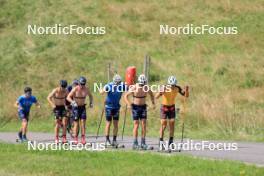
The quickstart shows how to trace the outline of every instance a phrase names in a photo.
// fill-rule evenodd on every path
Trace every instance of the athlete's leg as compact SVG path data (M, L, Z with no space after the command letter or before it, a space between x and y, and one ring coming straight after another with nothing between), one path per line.
M85 138L86 130L86 119L81 119L81 142L82 144L86 144L86 136Z
M79 124L79 120L74 120L73 125L73 135L74 137L78 137Z
M160 141L163 141L164 136L164 132L167 126L167 119L161 119L160 122L161 122L160 133Z
M56 118L55 121L55 126L54 130L55 134L55 142L58 143L59 141L59 129L61 125L61 120L58 118Z
M118 122L120 121L116 120L113 120L113 126L114 124L113 132L113 136L117 136L118 132Z
M138 137L138 132L139 124L139 120L134 120L133 134L134 139L137 139Z
M118 128L119 116L119 109L114 109L112 115L113 113L113 126L114 124L113 133L113 142L117 143L115 142L117 137L118 132Z
M21 125L22 123L21 127L22 135L26 135L27 131L28 121L25 117L24 119L23 117L22 121Z
M171 119L169 119L169 132L170 130L169 135L170 138L169 139L169 143L170 145L173 141L174 133L175 123L175 119L173 118Z
M110 143L110 137L109 139L110 134L110 130L112 121L112 116L111 109L107 108L105 108L105 117L106 119L105 132L106 141L107 145L110 145L111 141Z
M145 139L146 135L146 130L147 120L145 119L141 119L141 135L142 139Z
M110 120L106 120L105 132L105 136L108 137L109 137L110 133L111 123L113 121Z
M63 117L62 122L63 129L62 136L63 134L62 141L64 144L66 141L67 126L68 118L67 117Z
M86 132L86 119L81 119L81 135L84 136L85 136Z

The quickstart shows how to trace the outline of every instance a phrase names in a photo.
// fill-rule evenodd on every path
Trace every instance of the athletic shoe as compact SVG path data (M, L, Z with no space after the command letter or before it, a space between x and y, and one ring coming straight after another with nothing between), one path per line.
M108 138L108 141L107 139L105 143L106 147L108 146L111 146L112 145L110 140Z
M22 142L27 142L28 140L26 136L27 135L22 135Z
M66 136L63 136L62 139L62 143L67 143L67 141Z
M134 150L139 148L138 142L136 141L134 141L132 148Z
M147 150L148 149L148 145L144 143L142 143L140 147L142 148L140 149Z
M113 142L112 140L112 145L113 147L117 147L118 145L117 141L115 139Z
M59 139L56 135L55 139L55 143L58 144L59 143Z
M84 146L86 144L86 140L85 136L82 136L81 141L81 142Z
M76 145L78 144L78 137L74 137L73 144Z

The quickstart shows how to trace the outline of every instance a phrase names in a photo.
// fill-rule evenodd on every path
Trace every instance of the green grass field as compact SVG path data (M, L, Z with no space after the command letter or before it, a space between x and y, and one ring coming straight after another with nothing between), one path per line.
M0 14L0 111L1 131L6 130L13 131L17 129L16 122L17 114L13 105L19 95L23 93L23 88L27 85L32 86L35 94L42 105L42 109L38 111L34 109L31 114L37 123L32 123L32 129L46 131L52 130L52 120L51 110L46 100L48 93L58 84L58 80L63 78L70 81L80 75L86 76L90 85L96 82L106 83L107 79L106 69L107 63L111 62L119 73L123 75L127 66L132 65L137 66L138 73L142 72L142 65L145 54L149 54L152 58L150 76L151 83L164 84L168 75L176 75L180 85L190 84L191 88L191 95L188 101L188 112L186 116L187 134L191 137L198 138L250 140L264 141L264 122L263 118L264 108L264 74L263 70L264 40L264 4L258 0L241 0L227 1L195 0L178 2L171 0L165 2L160 0L128 1L124 0L96 1L66 1L0 0L1 9ZM34 24L47 26L59 23L65 25L73 24L80 25L106 26L107 34L102 36L73 35L69 36L57 35L27 35L27 24ZM238 27L238 34L225 36L217 35L159 36L159 24L166 24L178 26L190 23L197 25L206 24L217 26L228 26L233 25ZM89 127L94 130L102 106L103 98L94 92L95 100L95 108L89 112ZM159 108L149 113L149 134L156 137L159 126ZM179 98L176 105L180 105Z
M124 175L130 176L135 175L140 175L144 176L151 175L156 176L160 175L195 176L211 175L218 176L260 176L264 174L264 168L260 168L239 163L227 161L219 161L199 159L181 155L179 156L169 156L147 153L125 152L118 151L112 152L94 152L80 151L76 152L70 151L28 151L26 145L22 145L0 144L0 156L1 160L0 171L0 175L24 176L39 175L51 176L56 175L80 175L94 175L99 176L104 175L111 175L115 176Z

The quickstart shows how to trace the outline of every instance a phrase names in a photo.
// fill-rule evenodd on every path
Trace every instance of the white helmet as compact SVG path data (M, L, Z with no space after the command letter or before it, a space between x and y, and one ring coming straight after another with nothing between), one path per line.
M117 84L121 82L122 80L122 79L120 75L116 74L115 76L114 74L113 81L116 85Z
M144 74L140 74L142 75L139 75L138 79L138 83L141 84L145 85L147 82L147 80Z
M177 80L175 76L169 76L167 84L168 83L170 85L177 85Z

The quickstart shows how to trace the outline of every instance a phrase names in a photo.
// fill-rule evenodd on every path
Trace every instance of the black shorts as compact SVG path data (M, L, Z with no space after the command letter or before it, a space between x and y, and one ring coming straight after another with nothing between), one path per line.
M175 105L171 105L169 106L165 105L161 105L161 110L160 108L161 115L161 119L175 119L176 116Z
M105 112L106 120L109 121L115 120L119 120L119 108L114 109L110 108L105 108Z
M142 105L138 105L132 104L132 114L133 120L136 120L147 119L147 106L146 104Z
M25 119L27 122L29 118L29 112L27 112L23 110L19 110L18 113L18 115L20 119L21 120Z
M53 110L54 116L55 114L55 119L60 119L64 117L66 117L66 110L64 105L60 106L56 106Z
M81 106L73 107L73 112L72 110L73 115L73 119L76 120L82 119L85 120L86 118L86 108L84 104L83 106Z
M67 106L65 107L67 107L66 110L66 117L68 118L72 118L73 114L73 110L71 105Z

